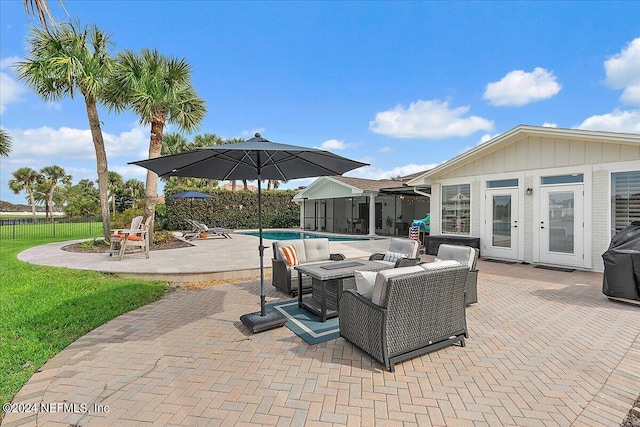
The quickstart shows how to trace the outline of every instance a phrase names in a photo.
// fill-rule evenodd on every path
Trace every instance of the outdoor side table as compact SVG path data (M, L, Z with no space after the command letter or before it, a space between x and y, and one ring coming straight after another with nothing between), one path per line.
M318 264L294 266L298 273L298 284L302 283L302 274L312 277L312 292L310 296L303 296L302 292L298 291L298 305L319 316L323 322L338 315L339 301L343 291L355 288L355 270L377 271L392 268L386 264L367 260L356 259L352 260L338 261Z

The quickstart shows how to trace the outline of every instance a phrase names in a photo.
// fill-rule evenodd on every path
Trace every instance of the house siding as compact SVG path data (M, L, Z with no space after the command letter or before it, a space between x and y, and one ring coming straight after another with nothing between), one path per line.
M439 179L459 178L476 175L481 175L571 166L580 166L634 160L640 160L640 146L613 143L602 141L586 141L578 139L545 138L534 136L527 136L507 146L491 152L480 158L459 167L439 177Z
M610 192L610 185L609 171L605 170L594 170L592 174L592 266L593 270L601 272L604 270L602 255L608 247L609 243L609 230L611 226L609 218L610 203L608 199Z

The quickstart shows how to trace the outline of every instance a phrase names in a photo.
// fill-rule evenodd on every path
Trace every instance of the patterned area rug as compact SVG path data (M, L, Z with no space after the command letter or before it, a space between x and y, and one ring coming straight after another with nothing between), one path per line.
M339 334L338 317L328 319L325 323L321 322L319 317L302 308L298 307L297 299L267 305L272 307L287 317L287 322L285 326L288 328L310 345L312 345L338 338Z

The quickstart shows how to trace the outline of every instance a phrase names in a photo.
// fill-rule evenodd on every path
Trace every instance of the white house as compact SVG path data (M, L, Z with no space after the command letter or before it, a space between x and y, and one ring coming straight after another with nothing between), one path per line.
M634 220L640 220L640 135L571 129L562 129L521 125L482 144L406 182L407 186L430 192L431 235L479 237L482 257L603 271L602 255L614 234Z

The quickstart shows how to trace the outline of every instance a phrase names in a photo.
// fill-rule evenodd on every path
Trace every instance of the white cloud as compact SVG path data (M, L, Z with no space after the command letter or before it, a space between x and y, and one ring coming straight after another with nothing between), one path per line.
M520 106L524 105L554 96L561 90L561 85L557 83L556 78L552 73L541 67L537 67L531 72L526 72L522 70L515 70L508 73L498 82L488 83L483 97L493 105L498 106Z
M488 134L484 134L480 139L476 145L480 145L494 138L500 134L493 134L495 135ZM467 151L466 149L465 151Z
M11 155L12 159L23 159L42 158L53 159L60 158L76 160L95 160L95 151L90 130L86 129L77 129L65 127L54 129L45 126L40 128L23 130L19 129L10 130L13 148ZM103 136L108 159L121 156L130 156L132 161L147 157L149 137L147 129L137 127L129 131L123 132L118 135L113 135L103 132Z
M20 102L22 94L26 92L25 88L13 77L4 71L0 71L0 114L3 114L6 110L8 104ZM4 70L10 67L15 63L21 59L17 57L8 57L0 60L0 70Z
M380 149L379 150L380 153L392 153L393 151L393 149L392 148L388 146L385 146Z
M350 172L344 175L358 178L371 179L373 180L388 179L399 176L404 176L428 170L438 166L436 162L431 164L410 164L397 167L390 170L384 170L373 166L363 167Z
M558 127L556 123L550 123L546 122L544 123L543 123L542 127L556 128Z
M605 61L604 65L607 76L605 81L610 87L623 90L620 100L627 105L640 106L640 37L630 42L626 48L620 53Z
M581 129L630 133L640 133L640 111L623 111L615 110L614 112L602 115L595 115L588 118L579 125L575 127Z
M449 109L448 102L435 100L426 101L418 100L405 109L401 104L390 110L377 113L375 119L369 123L369 127L372 132L399 138L416 138L439 139L450 137L460 137L467 136L479 130L487 131L493 129L493 122L477 116L463 117L469 110L468 106Z
M263 134L265 128L257 128L253 130L243 130L241 133L242 137L246 139L253 138L257 132L258 133Z
M346 144L343 141L335 139L331 139L323 142L320 146L321 149L326 150L342 150L346 148Z

